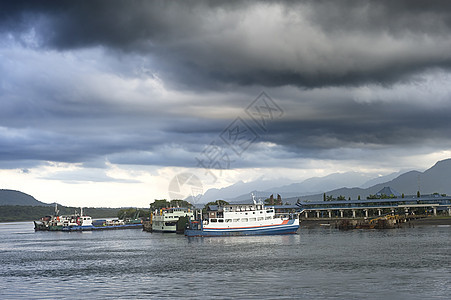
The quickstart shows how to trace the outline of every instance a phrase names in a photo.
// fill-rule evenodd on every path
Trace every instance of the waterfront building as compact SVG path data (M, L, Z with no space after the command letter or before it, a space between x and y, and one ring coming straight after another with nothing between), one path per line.
M445 214L451 216L451 196L434 194L432 195L426 195L421 197L411 196L391 198L382 198L359 200L312 201L297 201L296 206L302 218L351 218L379 216L387 213L402 215L432 215ZM286 210L291 207L285 207Z

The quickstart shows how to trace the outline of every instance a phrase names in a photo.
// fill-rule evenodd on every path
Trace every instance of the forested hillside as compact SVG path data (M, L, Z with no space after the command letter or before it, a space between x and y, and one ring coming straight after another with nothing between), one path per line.
M0 206L0 222L21 221L28 221L37 220L44 216L49 216L54 214L55 207L51 206L32 206L10 205ZM93 218L115 218L121 209L119 208L85 208L83 213L90 216ZM78 212L81 210L78 208L70 207L58 206L59 212L60 215L69 214L74 214L76 210Z

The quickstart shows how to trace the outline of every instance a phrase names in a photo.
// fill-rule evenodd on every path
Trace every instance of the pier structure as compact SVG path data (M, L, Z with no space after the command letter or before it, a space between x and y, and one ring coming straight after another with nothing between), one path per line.
M311 218L366 218L375 217L387 214L394 214L407 216L416 215L430 215L437 216L438 214L451 216L451 196L432 195L431 196L381 199L351 200L319 201L300 201L295 205L276 207L276 211L285 209L295 209L300 214L300 218L308 219Z

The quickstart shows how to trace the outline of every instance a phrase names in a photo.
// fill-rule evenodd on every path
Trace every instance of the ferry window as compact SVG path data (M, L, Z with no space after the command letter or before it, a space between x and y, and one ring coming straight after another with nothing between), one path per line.
M246 215L248 215L247 211L245 214Z
M255 211L252 213L255 214Z
M261 221L265 219L262 217L260 217L256 220Z
M249 221L256 221L256 218L249 218Z
M232 219L227 219L225 220L227 223L232 222Z
M218 222L223 223L224 221L224 219L218 219Z
M271 213L275 211L272 210L268 210L267 213Z
M266 220L269 220L273 218L269 216L270 217L266 217Z
M239 222L240 219L239 218L237 219L233 219L233 222Z
M264 211L260 211L261 215L263 212Z
M244 222L248 222L248 219L246 218L242 218L241 221Z
M217 219L211 219L210 221L213 223L217 222Z

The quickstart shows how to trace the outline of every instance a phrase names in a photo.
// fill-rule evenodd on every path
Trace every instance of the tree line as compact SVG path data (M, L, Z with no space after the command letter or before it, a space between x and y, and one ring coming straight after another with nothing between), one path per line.
M51 216L55 214L55 208L52 206L31 206L9 205L4 206L0 206L0 222L30 221L38 220L45 216ZM83 210L84 214L91 216L93 218L111 218L115 217L118 213L120 209L116 208L84 208ZM59 214L62 215L69 215L80 212L79 208L72 207L58 206Z

